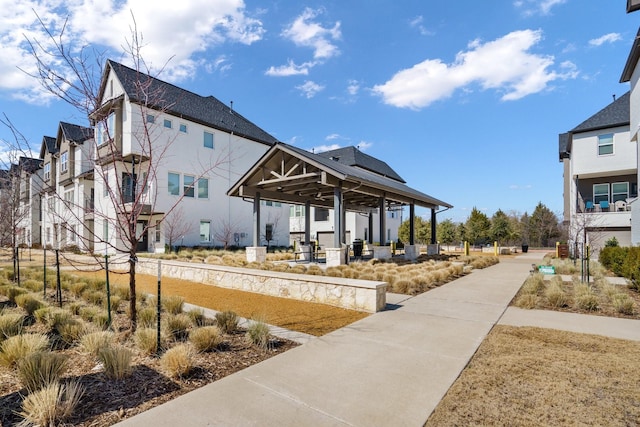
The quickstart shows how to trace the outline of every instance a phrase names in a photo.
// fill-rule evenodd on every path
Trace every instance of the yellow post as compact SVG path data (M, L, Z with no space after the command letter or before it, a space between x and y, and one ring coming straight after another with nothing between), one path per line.
M497 241L494 241L494 256L498 256L498 245Z
M469 256L469 245L468 241L465 241L464 244L464 254L465 256Z
M557 242L556 243L556 248L555 257L558 258L559 258L559 244L561 243Z
M395 256L396 247L396 243L395 241L391 241L390 245L391 247L392 255Z

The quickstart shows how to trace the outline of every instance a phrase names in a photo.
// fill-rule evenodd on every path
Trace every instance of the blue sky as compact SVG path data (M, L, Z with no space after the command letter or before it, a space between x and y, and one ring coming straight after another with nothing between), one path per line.
M352 0L296 1L258 0L106 1L82 0L0 1L0 113L5 113L37 150L44 134L54 136L59 120L87 125L87 119L61 102L47 96L23 70L33 70L33 62L26 49L24 37L47 41L35 21L34 9L55 32L68 16L66 35L69 46L86 45L107 52L110 58L127 64L122 48L130 34L132 13L144 38L142 56L156 70L162 70L158 77L202 95L212 95L225 102L233 101L235 109L282 141L315 151L352 144L392 166L411 186L456 206L442 216L464 222L474 205L490 216L498 209L531 213L540 200L559 215L562 209L562 168L558 160L557 135L571 129L627 91L629 86L618 82L639 23L637 14L626 14L624 0L504 0L451 2L415 0L392 1ZM11 140L9 130L0 127L0 139Z

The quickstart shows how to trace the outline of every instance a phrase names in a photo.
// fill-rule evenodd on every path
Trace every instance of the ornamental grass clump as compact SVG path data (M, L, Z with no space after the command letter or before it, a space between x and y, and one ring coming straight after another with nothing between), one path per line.
M247 341L253 344L262 349L267 349L269 344L269 327L264 321L260 320L253 320L247 328L245 335Z
M547 301L550 306L558 308L566 306L568 303L568 298L565 292L560 285L556 283L552 283L545 291L545 297Z
M39 280L29 279L27 279L22 282L22 286L32 292L41 292L43 289L44 285L43 281Z
M215 350L222 342L222 334L220 330L217 326L203 326L192 330L189 334L189 340L196 350L198 352L207 352Z
M130 375L132 371L131 361L133 355L132 351L125 347L120 345L114 346L106 346L99 349L98 353L98 357L102 364L106 375L110 378L118 380Z
M25 315L18 313L5 313L0 315L0 343L6 339L13 336L19 335L22 331L25 320Z
M79 403L84 391L81 385L77 382L69 382L65 384L55 382L27 396L22 403L22 411L18 414L24 418L20 426L55 426L59 425L69 418L70 418Z
M89 322L92 322L95 316L97 316L100 311L98 307L91 305L87 306L84 306L80 308L79 309L79 314L82 319Z
M635 302L628 295L623 293L619 293L613 297L612 302L617 312L623 314L628 315L632 315L635 311Z
M158 353L157 330L153 328L138 328L135 333L134 338L136 346L143 354L148 355L152 355ZM161 348L166 347L166 339L164 334L161 334L160 343Z
M179 344L166 351L160 360L161 365L165 371L169 374L170 377L179 378L186 376L192 371L195 366L195 362L194 351L191 346L184 344Z
M16 296L15 300L18 307L22 308L26 312L28 316L32 316L35 311L41 308L46 305L40 300L32 294L26 293Z
M237 314L232 311L225 311L216 313L215 318L217 325L223 333L228 334L233 334L238 328L239 319Z
M599 307L598 298L591 287L585 284L575 286L575 304L577 308L588 311L596 311Z
M17 286L7 286L4 290L4 294L8 299L10 303L15 305L16 303L16 296L28 293L29 292L25 289Z
M68 367L67 358L65 355L49 351L41 351L29 355L20 360L17 364L18 377L23 385L30 394L50 385L51 384L58 381Z
M522 293L527 294L536 295L545 288L544 277L541 273L535 273L527 278L524 283L521 290Z
M205 317L204 310L201 308L195 308L185 313L188 315L192 322L194 326L198 327L205 326L207 323L207 318Z
M50 346L49 339L45 334L39 333L27 333L13 336L5 340L0 346L0 365L8 367L13 367L18 361L31 354L49 349Z
M92 332L88 333L81 337L80 342L80 348L85 352L94 356L98 356L100 350L105 347L109 346L114 339L114 333L110 331L99 331L97 332Z
M527 309L532 309L536 307L540 298L535 294L523 293L516 299L515 305L520 308Z
M183 297L175 295L173 295L162 298L162 306L167 313L176 315L183 312L184 301L185 301Z
M177 341L183 341L187 339L189 334L189 330L192 326L192 322L188 315L181 313L180 314L170 315L166 317L164 324L167 335L171 337Z
M86 334L87 329L87 325L81 321L75 319L71 319L66 323L61 325L58 329L58 334L61 340L65 345L70 346L74 345L77 342Z
M139 326L144 327L153 327L157 324L156 315L156 308L152 307L143 307L137 311L137 321Z

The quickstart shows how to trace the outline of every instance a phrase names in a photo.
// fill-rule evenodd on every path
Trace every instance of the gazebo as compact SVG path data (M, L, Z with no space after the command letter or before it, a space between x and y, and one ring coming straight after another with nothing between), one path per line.
M346 259L345 224L346 211L369 213L371 222L371 212L378 210L382 213L388 209L396 209L409 205L410 231L409 244L405 246L406 258L415 258L420 253L414 241L415 206L431 209L432 244L436 242L435 227L438 208L451 208L452 205L416 190L399 180L374 171L341 163L338 159L318 155L284 143L276 143L228 190L227 195L253 200L253 246L246 249L248 260L262 261L266 256L266 248L259 246L260 226L260 200L266 200L305 206L308 213L311 206L333 209L335 213L334 218L334 235L333 248L326 248L327 264L332 265L344 263ZM381 214L379 218L381 235L380 247L386 247L384 236L386 217ZM310 214L305 215L305 241L310 242Z

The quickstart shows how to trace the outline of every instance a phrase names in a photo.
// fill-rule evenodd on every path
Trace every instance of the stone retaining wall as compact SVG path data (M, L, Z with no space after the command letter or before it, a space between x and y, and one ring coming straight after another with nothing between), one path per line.
M369 312L375 312L383 310L386 305L386 282L369 281L332 277L276 272L233 267L162 260L161 265L161 272L162 276L175 278L228 288L293 299L310 302L321 303L344 308ZM158 261L140 258L137 267L137 272L156 276L158 272Z

